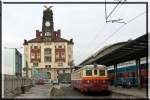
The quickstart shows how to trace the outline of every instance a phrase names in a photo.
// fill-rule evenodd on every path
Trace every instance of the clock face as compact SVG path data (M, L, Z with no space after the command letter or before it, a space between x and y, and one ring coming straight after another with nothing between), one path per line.
M48 26L46 27L50 26L50 22L48 21L46 21L45 24L45 26Z

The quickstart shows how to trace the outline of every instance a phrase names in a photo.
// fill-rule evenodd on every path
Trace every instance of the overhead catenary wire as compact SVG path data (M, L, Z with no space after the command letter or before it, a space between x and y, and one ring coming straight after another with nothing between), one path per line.
M124 19L119 20L121 19L113 19L114 16L123 4L125 2L121 2L120 0L120 2L114 10L111 15L109 19L109 21L107 18L107 22L115 23L127 23L123 21L121 22L120 21ZM120 3L120 7L119 5ZM118 8L118 9L117 10L117 8Z
M92 40L88 43L87 42L88 46L91 46L93 42L94 41L95 41L98 36L103 30L107 25L106 22L101 28L100 30L102 30L96 34ZM88 48L88 51L84 54L89 54L90 50Z
M128 21L125 23L127 24L123 24L118 28L111 34L103 41L98 45L99 48L99 45L102 45L115 34L118 32L125 26L136 19L137 18L141 16L147 12L145 11L141 13L134 17ZM96 49L95 47L94 50Z
M129 20L124 24L123 24L118 28L104 40L99 44L97 45L99 46L97 46L92 50L94 53L88 55L91 55L95 53L95 51L93 51L98 49L100 45L103 45L107 40L108 42L108 38L109 39L118 32L125 26L131 22L138 18L146 13L146 11L145 11L141 13ZM87 55L87 57L88 57L88 56Z
M113 17L123 4L124 2L122 2L122 0L121 0L117 3L117 5L113 8L113 10L110 12L108 16L105 14L106 16L105 18L106 18L106 23L111 22L111 23L127 23L123 21L121 22L120 21L123 20L123 19L120 20L120 19L115 19L116 20L112 19ZM107 13L107 8L106 8L106 0L105 0L105 13ZM109 21L107 17L111 17L111 18L109 18ZM118 5L120 4L121 6ZM126 0L123 1L126 1ZM113 13L113 16L112 16ZM118 7L119 7L119 8ZM117 8L118 8L118 9ZM116 9L117 9L117 10ZM114 12L115 12L115 13ZM112 17L111 16L112 16Z
M107 9L106 4L106 0L105 1L105 18L107 24Z
M127 24L123 24L118 28L116 29L118 30L116 30L111 34L97 46L100 47L98 46L102 45L110 38L116 33L120 30L123 28L121 27L123 27ZM96 48L98 47L94 48L94 50L98 49Z
M104 30L105 26L106 28L107 22L107 11L106 2L107 4L106 0L105 1L105 15L106 23L104 24L100 30ZM115 11L115 13L118 11L121 6L119 6L119 3L123 0L120 0L117 5L112 11L111 14ZM99 33L100 33L102 32L98 32L98 34L96 34L94 38L93 37L92 41L95 41ZM92 42L90 42L86 44L90 45L88 46L90 46ZM115 10L117 7L118 5L119 7L116 12ZM85 54L89 54L90 50L89 51ZM121 5L123 4L122 2ZM113 15L114 17L114 14ZM121 23L121 22L120 21L120 23Z
M106 22L107 20L112 14L118 6L122 1L123 0L120 0L110 13L108 15L106 18Z
M113 18L118 11L121 7L123 4L122 2L120 5L121 6L116 7L119 9L116 9L110 18L113 19Z

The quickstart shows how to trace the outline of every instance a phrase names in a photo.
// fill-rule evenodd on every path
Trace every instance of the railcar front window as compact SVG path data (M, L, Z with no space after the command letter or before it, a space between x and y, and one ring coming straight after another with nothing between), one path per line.
M86 76L92 76L92 70L86 70Z
M99 76L105 76L105 70L99 70Z

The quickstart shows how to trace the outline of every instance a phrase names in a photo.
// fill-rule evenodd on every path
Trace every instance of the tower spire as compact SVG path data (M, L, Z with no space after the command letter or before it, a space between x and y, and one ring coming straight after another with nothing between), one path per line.
M46 36L50 36L53 40L54 38L54 34L53 21L53 14L52 9L51 11L52 6L48 7L44 5L45 9L46 8L43 12L43 16L42 27L42 35L43 37Z

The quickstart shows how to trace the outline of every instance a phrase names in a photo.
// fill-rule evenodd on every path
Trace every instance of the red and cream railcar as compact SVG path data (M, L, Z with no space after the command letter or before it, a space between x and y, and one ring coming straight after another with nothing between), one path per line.
M71 86L74 88L76 88L83 92L92 91L108 91L108 82L107 71L106 66L102 65L96 65L98 66L92 65L87 65L83 67L73 72L72 71L71 78Z

